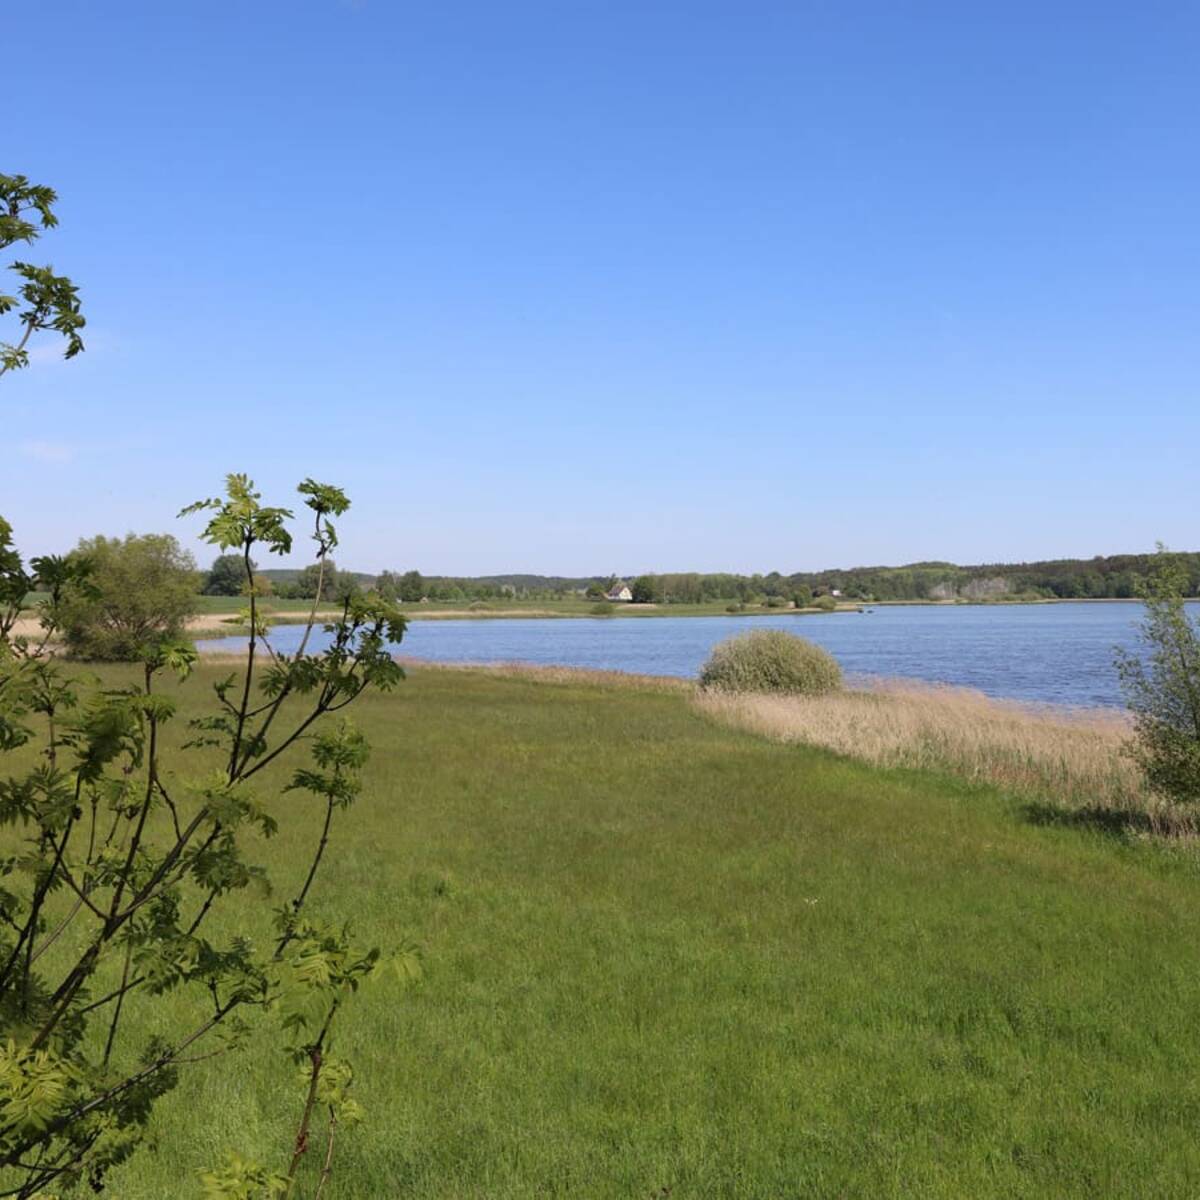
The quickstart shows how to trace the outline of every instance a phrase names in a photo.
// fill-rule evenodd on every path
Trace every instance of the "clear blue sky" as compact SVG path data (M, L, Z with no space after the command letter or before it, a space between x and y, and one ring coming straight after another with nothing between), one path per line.
M235 469L254 474L274 498L307 474L344 484L355 500L338 561L363 570L416 567L428 573L796 569L934 558L987 561L1195 546L1200 369L1200 9L1195 4L674 2L405 4L380 0L112 0L28 6L4 58L6 121L1 167L59 188L62 224L36 251L80 282L89 318L87 355L63 365L47 347L33 369L0 381L6 443L0 502L28 552L67 548L82 534L172 529L196 545L172 514Z

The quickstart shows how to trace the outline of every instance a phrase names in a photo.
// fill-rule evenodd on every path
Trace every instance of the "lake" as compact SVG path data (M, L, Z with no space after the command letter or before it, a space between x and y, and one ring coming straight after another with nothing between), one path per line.
M514 661L687 677L695 676L715 642L748 629L781 628L801 634L831 651L848 674L909 678L976 688L997 697L1080 706L1112 706L1122 702L1113 660L1114 646L1134 647L1141 605L1126 603L1067 603L1038 605L876 607L862 613L692 617L415 620L410 625L401 649L404 654L437 661L493 663ZM272 632L272 645L288 654L298 647L302 626L277 626ZM227 652L245 649L244 637L201 641L203 652ZM321 647L324 638L315 633L309 649Z

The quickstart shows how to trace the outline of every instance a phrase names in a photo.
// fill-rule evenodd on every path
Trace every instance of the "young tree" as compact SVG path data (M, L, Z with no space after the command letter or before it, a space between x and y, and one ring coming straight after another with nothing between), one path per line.
M138 661L154 644L178 638L196 607L197 574L194 559L168 534L129 535L122 539L99 536L82 540L73 555L92 564L88 590L68 589L57 614L66 645L75 657L113 661Z
M223 554L215 559L207 575L202 594L221 596L237 596L245 593L250 577L245 564L239 555ZM257 564L251 563L250 570L254 570Z
M0 340L0 378L9 371L27 366L29 361L28 345L34 333L41 331L57 332L66 340L65 358L72 358L84 349L80 333L85 323L75 286L68 277L55 275L49 266L38 266L19 260L11 263L9 268L21 280L16 295L0 293L0 317L17 310L17 340L11 343ZM58 197L50 187L32 184L25 176L0 174L0 252L20 243L31 244L45 231L58 224L53 209Z
M1135 721L1135 740L1131 749L1153 790L1178 803L1200 802L1200 634L1183 601L1189 579L1184 561L1160 546L1154 567L1139 589L1146 611L1141 627L1141 653L1117 651L1117 663L1128 703Z
M336 1131L356 1119L350 1066L329 1052L338 1014L381 955L355 947L343 925L317 923L305 912L336 821L355 800L368 747L359 733L335 716L370 688L390 689L404 677L389 649L403 637L404 618L376 596L356 596L327 627L327 646L309 653L316 604L295 655L276 652L256 603L251 551L290 552L289 510L265 506L246 476L229 476L225 496L186 509L210 514L203 537L222 551L240 553L250 576L248 649L242 671L214 681L210 710L190 722L193 737L180 750L164 733L178 712L164 676L190 677L196 652L182 643L156 643L126 686L102 686L72 675L45 648L60 626L62 596L83 582L90 564L80 555L34 560L28 573L12 551L8 527L0 522L0 597L6 613L34 581L50 595L41 607L43 638L0 636L0 752L19 751L12 774L0 779L0 821L25 837L0 864L0 1195L32 1199L84 1185L102 1192L107 1171L138 1149L157 1099L196 1061L249 1050L252 1019L276 1013L304 1075L294 1146L276 1171L234 1156L204 1177L206 1195L227 1199L293 1195L320 1118L325 1126L319 1192L324 1186ZM298 891L277 911L269 899L265 871L245 858L255 832L271 836L280 820L296 820L300 801L272 805L264 772L303 740L311 747L311 764L293 769L286 790L313 798L319 827ZM332 520L350 506L341 490L307 480L298 489L311 511L320 562L337 542ZM265 943L256 920L274 911L275 934Z

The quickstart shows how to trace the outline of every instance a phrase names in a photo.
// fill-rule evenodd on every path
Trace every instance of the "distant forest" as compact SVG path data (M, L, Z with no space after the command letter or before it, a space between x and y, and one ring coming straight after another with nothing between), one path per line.
M1147 573L1154 555L1142 554L1022 563L963 566L945 562L926 562L894 567L858 567L789 574L675 573L620 576L629 583L641 582L641 594L666 603L700 603L721 600L752 601L776 596L791 600L806 593L815 596L836 591L849 600L958 600L977 601L1046 598L1073 599L1134 598L1139 577ZM352 579L362 586L381 586L406 600L425 598L435 601L561 598L602 591L616 581L617 576L560 577L529 574L506 574L466 578L427 576L412 570L371 575L357 572L340 573L344 583ZM263 571L281 595L294 591L304 571L276 569ZM1200 595L1200 552L1179 554L1189 573L1191 596Z

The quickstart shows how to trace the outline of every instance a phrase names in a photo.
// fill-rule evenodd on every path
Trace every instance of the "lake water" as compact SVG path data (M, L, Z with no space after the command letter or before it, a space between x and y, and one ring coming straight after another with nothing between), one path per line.
M694 677L715 643L748 629L779 628L795 632L829 649L848 674L911 678L976 688L992 695L1030 701L1083 706L1121 705L1121 696L1113 663L1114 646L1134 647L1141 605L1126 603L1063 603L1039 605L877 607L863 613L697 617L416 620L410 624L400 652L419 658L458 662L520 662ZM280 652L294 652L301 635L301 626L276 626L271 642ZM225 652L245 649L244 637L202 641L201 650ZM324 644L315 633L310 650Z

